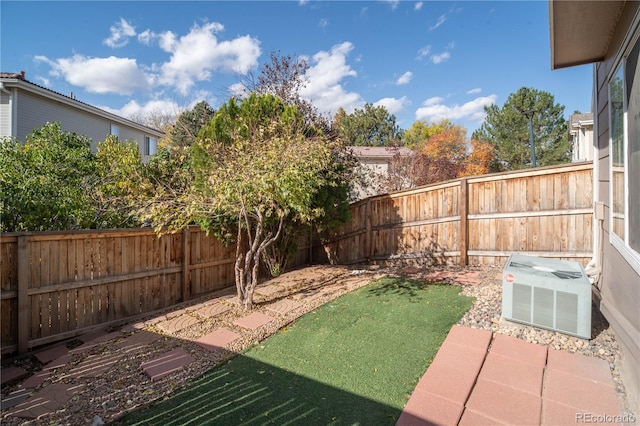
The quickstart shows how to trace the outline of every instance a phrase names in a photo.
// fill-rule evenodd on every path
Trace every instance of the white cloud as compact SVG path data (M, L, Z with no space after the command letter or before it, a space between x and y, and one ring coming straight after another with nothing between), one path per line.
M462 105L455 105L449 106L442 103L444 99L437 97L428 99L424 102L422 107L418 108L415 113L416 120L425 120L433 122L439 121L443 119L456 120L467 120L479 123L483 121L485 117L484 107L495 103L497 95L491 95L486 97L479 97Z
M111 35L107 38L103 40L104 44L112 48L117 48L122 47L128 44L129 38L136 35L135 28L127 22L124 18L120 18L120 21L116 23L110 27L110 31Z
M328 26L329 24L328 20L323 18L319 21L319 27L324 28Z
M476 94L481 93L482 89L480 88L476 88L472 89L466 92L468 94Z
M160 47L171 54L170 60L161 66L160 84L175 86L180 93L186 94L196 81L209 80L213 71L231 72L245 74L258 64L258 58L261 52L258 39L248 36L242 36L226 41L218 41L215 33L223 30L223 26L218 23L208 23L201 26L197 25L191 28L189 33L179 38L171 32L166 32L160 35Z
M419 10L422 8L423 4L423 2L421 1L417 2L416 2L414 6L414 10L418 11Z
M150 78L138 67L136 59L126 58L120 58L112 56L105 58L92 58L79 55L75 55L69 58L62 58L51 60L44 56L36 56L35 60L47 63L52 69L49 74L58 77L62 77L70 84L81 87L91 93L105 94L112 93L123 95L129 95L137 91L148 91L150 87Z
M138 42L139 42L145 45L151 45L152 41L158 37L159 36L150 30L148 29L138 34L137 38Z
M429 31L433 31L434 30L446 22L447 18L445 15L441 15L438 19L438 20L434 25L429 28Z
M340 82L347 77L354 77L358 74L347 64L346 59L354 46L349 42L345 42L334 46L328 51L320 51L313 56L305 77L307 84L300 92L301 96L310 101L321 111L325 113L334 114L342 106L348 113L355 109L363 106L364 102L358 93L346 91Z
M390 5L392 10L394 11L398 8L399 2L399 0L383 0L384 2L389 4Z
M401 97L403 98L385 98L381 99L373 104L375 106L384 106L390 114L395 114L403 110L406 106L410 104L410 102L406 96Z
M429 45L426 46L418 50L418 55L415 59L420 60L428 56L431 50L431 46Z
M439 64L449 59L451 55L450 54L450 53L445 51L445 52L439 54L435 54L430 57L431 61L435 64Z
M397 79L396 83L397 85L401 85L408 84L411 80L413 76L412 72L408 71L402 75L402 76Z
M128 101L122 108L116 109L104 106L98 107L104 110L123 117L149 117L154 115L158 115L174 116L178 114L183 110L175 101L166 99L155 99L141 105L135 100Z

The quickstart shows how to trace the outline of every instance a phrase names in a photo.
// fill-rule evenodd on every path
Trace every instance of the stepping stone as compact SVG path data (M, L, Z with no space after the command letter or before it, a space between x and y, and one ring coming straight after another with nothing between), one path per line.
M308 289L296 293L291 296L293 299L298 300L312 301L322 296L323 294L317 290L315 289Z
M0 375L0 383L3 387L7 383L19 380L29 375L29 374L24 368L18 367L13 366L11 367L2 369Z
M188 310L185 308L186 309L182 309L168 313L166 314L166 318L169 319L170 319L181 316L188 313Z
M241 335L223 327L221 327L208 334L196 340L195 343L204 348L210 351L214 351L218 350L223 349L230 343L240 338Z
M478 285L482 283L479 272L467 272L465 273L460 273L454 276L453 279L457 283L465 285Z
M544 368L547 358L547 347L542 345L525 342L525 341L517 338L500 334L496 334L492 342L490 350L493 353L501 355L508 358L512 358Z
M151 325L156 324L160 322L164 321L168 319L168 317L164 315L162 315L148 320L143 323L146 325Z
M283 290L283 288L275 284L272 284L261 287L257 287L254 292L262 296L269 296L279 292Z
M126 338L121 341L115 343L115 346L119 348L124 352L128 352L135 351L146 348L146 346L153 344L156 341L162 338L162 335L143 330L142 330Z
M414 391L396 423L396 426L409 426L446 425L457 425L465 406L429 393L418 390Z
M607 362L601 359L578 354L573 354L563 351L552 349L548 349L547 370L557 370L580 378L613 386L615 386L609 366Z
M52 375L52 370L43 370L36 373L30 377L25 380L21 385L22 388L29 389L37 387L41 385L48 378Z
M302 305L302 303L287 299L282 299L265 307L266 309L273 312L281 314L285 314L297 308Z
M233 324L241 327L254 330L274 320L274 318L265 314L258 312L256 312L241 318L233 322Z
M166 353L159 357L140 365L145 373L149 376L152 382L160 379L177 371L182 370L184 366L194 361L194 359L182 348L178 348Z
M10 412L11 415L24 418L35 419L45 414L58 410L67 403L70 399L81 391L84 385L59 383L55 383L44 387L23 402L14 407Z
M209 305L204 305L194 312L203 319L207 319L215 316L220 315L231 310L232 308L231 306L224 303L218 303L214 303Z
M425 278L428 281L441 281L450 278L454 275L453 273L444 271L439 271L441 272L433 272L426 275Z
M121 332L119 331L109 333L105 333L101 335L95 337L95 339L86 341L86 342L79 346L70 350L69 353L74 354L81 353L89 350L99 345L104 342L114 339L121 336Z
M72 360L73 358L71 354L67 354L60 357L56 359L50 363L44 366L43 369L44 371L48 371L56 369L64 366Z
M467 408L482 416L490 418L499 423L505 424L518 425L532 424L539 425L542 405L542 400L540 396L526 392L498 383L478 378L475 386L466 404Z
M95 378L108 371L124 357L121 355L101 354L103 355L92 355L88 357L78 365L73 368L71 372L64 377L83 378Z
M193 325L198 323L200 321L189 314L183 314L183 315L176 317L165 322L159 323L156 326L163 331L167 333L173 333L178 332Z
M44 364L46 364L67 354L69 350L66 346L60 345L34 354L37 359Z
M31 396L31 390L27 389L21 389L11 393L5 397L3 397L0 403L0 409L3 410L13 407L21 403L27 399Z

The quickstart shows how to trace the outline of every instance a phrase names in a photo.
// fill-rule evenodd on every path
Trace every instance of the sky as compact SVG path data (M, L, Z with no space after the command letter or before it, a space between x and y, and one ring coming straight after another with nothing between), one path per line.
M0 71L7 72L25 71L29 81L125 117L142 116L159 113L176 114L205 99L215 109L237 93L240 82L257 77L273 51L307 59L309 64L302 96L331 117L341 106L348 114L369 104L385 106L404 130L420 119L431 123L446 119L467 129L468 136L484 122L484 105L496 104L501 107L509 95L524 86L552 93L556 102L565 106L565 119L575 111L590 112L592 93L592 65L551 71L548 1L525 1L206 1L186 2L160 1L125 1L20 2L0 1Z

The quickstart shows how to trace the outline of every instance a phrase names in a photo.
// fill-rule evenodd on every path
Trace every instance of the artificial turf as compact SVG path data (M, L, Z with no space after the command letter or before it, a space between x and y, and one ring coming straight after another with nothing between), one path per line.
M193 381L183 390L144 410L128 415L122 420L123 424L190 425L332 424L339 425L394 425L415 386L435 355L449 330L471 306L473 299L459 295L460 287L432 284L401 278L387 277L337 299L300 318L295 323Z

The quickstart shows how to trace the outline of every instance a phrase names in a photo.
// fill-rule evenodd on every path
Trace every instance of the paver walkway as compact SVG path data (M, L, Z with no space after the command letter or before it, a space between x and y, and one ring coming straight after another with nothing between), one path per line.
M396 426L423 425L563 425L581 423L597 423L620 424L622 418L614 382L607 362L599 359L552 349L500 334L493 335L491 331L468 328L456 325L451 330L430 366L418 384L398 421Z

